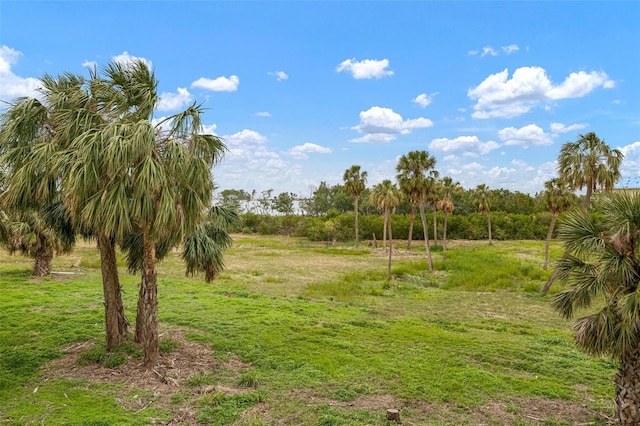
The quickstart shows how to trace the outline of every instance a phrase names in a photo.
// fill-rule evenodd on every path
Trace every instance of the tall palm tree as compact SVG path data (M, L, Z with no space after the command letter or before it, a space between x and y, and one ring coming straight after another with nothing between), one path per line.
M581 189L586 188L586 193L582 207L583 212L587 212L593 191L599 189L611 189L620 177L620 165L624 156L618 149L612 149L592 131L583 135L581 134L575 142L567 142L562 147L558 159L558 172L561 179L565 181L572 189Z
M408 236L407 250L411 250L412 239L415 216L415 208L424 198L426 184L425 173L429 172L431 174L435 173L436 159L426 151L418 151L416 150L400 157L396 169L397 174L396 177L401 191L405 197L411 204L410 220Z
M388 263L387 280L391 280L391 266L393 246L391 213L391 209L397 206L401 200L401 193L395 185L388 179L373 187L371 195L373 203L383 210L388 228L389 240L389 250Z
M99 94L94 93L93 86L87 83L84 78L70 73L65 73L56 77L45 75L40 80L41 84L40 99L30 98L19 99L3 116L0 138L3 154L2 162L11 168L11 178L3 195L3 204L19 209L41 208L56 202L63 197L64 188L60 186L71 164L63 156L68 151L74 138L90 129L101 129L101 124L113 118L113 112L99 107ZM115 241L108 235L96 234L90 224L81 224L76 207L65 202L66 209L78 231L84 235L93 235L97 239L100 252L104 296L106 343L107 351L119 345L126 336L128 323L124 314L115 251Z
M558 178L555 178L545 182L543 196L546 206L552 214L552 216L547 235L545 246L545 258L543 267L546 271L548 264L548 258L550 242L557 219L559 214L570 209L573 205L576 198L566 183Z
M485 184L481 184L477 186L472 195L474 204L477 210L481 213L486 213L488 222L488 233L489 245L492 245L492 240L491 217L490 212L491 198L491 194L487 185Z
M441 181L441 199L438 200L436 205L438 209L442 211L444 216L443 229L443 261L446 261L447 227L448 215L454 211L455 207L452 198L452 193L457 193L462 191L463 189L458 181L454 182L452 178L446 175Z
M640 425L640 323L640 246L640 192L605 193L594 202L594 209L603 215L600 220L595 220L585 212L578 210L569 213L559 228L558 234L568 253L557 264L558 277L569 285L569 289L557 293L552 300L552 307L565 318L572 318L578 311L596 304L601 306L599 310L578 320L574 327L578 347L593 355L607 355L619 361L619 368L614 382L616 393L615 403L617 416L620 423L626 425Z
M142 248L141 278L136 321L136 340L144 346L144 364L149 367L155 364L158 354L157 307L157 284L156 265L162 244L176 244L195 232L198 226L206 221L206 209L211 204L213 188L212 167L220 158L225 148L221 141L215 136L203 134L201 119L202 107L194 105L154 126L151 121L154 108L158 99L157 82L153 73L141 60L126 64L111 63L103 69L104 77L93 76L91 84L101 96L99 107L116 117L100 128L89 130L73 140L66 159L71 166L64 183L68 202L80 211L80 220L121 241L136 234L140 235ZM127 99L133 99L135 104L127 103Z
M358 200L361 193L365 190L367 177L367 171L361 171L361 167L358 165L352 165L349 169L345 170L343 177L344 184L346 189L352 196L354 200L355 235L355 242L356 246L359 245L358 206Z

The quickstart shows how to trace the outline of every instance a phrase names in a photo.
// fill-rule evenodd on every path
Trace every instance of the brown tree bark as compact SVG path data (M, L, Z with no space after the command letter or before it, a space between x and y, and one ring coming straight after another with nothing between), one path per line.
M354 205L355 225L355 243L356 247L359 246L359 234L358 213L358 208L359 210L358 203L358 196L357 196L355 197L354 198Z
M390 211L388 208L385 213L385 214L388 219L387 219L389 238L389 247L388 266L387 281L391 281L391 274L392 252L393 248L392 237L392 225L390 215Z
M616 413L619 423L623 425L640 425L640 347L637 345L634 349L622 355L620 361L620 366L614 382L616 393L615 403L616 409Z
M410 221L408 233L408 237L407 250L409 251L411 250L413 229L415 217L415 206L412 202L411 206L410 219Z
M424 204L422 201L419 205L420 214L423 227L424 238L426 251L429 267L429 272L433 272L434 268L430 250L430 244L429 240L428 229L424 208Z
M435 206L434 205L433 212L433 218L434 238L434 244L436 245L438 244L437 225L437 210Z
M490 210L487 210L488 220L488 229L489 245L492 245L492 234L491 219Z
M145 367L150 368L156 364L159 352L158 329L157 311L158 307L157 292L157 276L155 267L156 259L156 250L155 243L150 240L148 233L145 232L143 239L143 268L137 308L136 327L136 342L141 343L144 350L144 356L143 363Z
M121 293L121 288L120 284L116 259L115 244L110 237L101 234L98 238L98 247L101 259L101 270L103 287L105 314L106 349L109 351L122 343L127 338L129 323L125 316Z
M443 262L446 262L446 257L447 231L447 226L448 214L445 210L444 212L443 229Z
M34 270L34 275L39 277L43 276L47 276L51 274L51 262L53 258L53 248L49 247L45 245L36 251L35 255Z
M549 249L550 243L555 225L558 215L558 213L553 213L548 232L546 239L545 248L545 257L543 267L544 270L546 270L548 266Z

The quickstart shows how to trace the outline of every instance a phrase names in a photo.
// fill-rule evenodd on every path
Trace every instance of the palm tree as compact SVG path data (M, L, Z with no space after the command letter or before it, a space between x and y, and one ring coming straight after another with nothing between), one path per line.
M559 239L564 242L568 254L559 261L556 267L559 278L568 284L569 288L556 294L552 300L552 307L565 318L572 318L578 310L601 304L601 309L576 321L574 328L578 347L593 355L607 355L619 361L619 368L614 382L616 393L615 403L618 420L623 425L640 425L640 319L640 293L638 289L640 282L640 192L605 193L595 201L594 208L602 215L600 220L594 220L589 214L579 210L571 211L558 229Z
M442 197L441 199L437 201L437 208L442 211L444 216L443 229L443 261L446 261L447 226L448 216L453 212L455 207L452 198L452 193L457 193L464 190L458 181L454 182L452 178L446 175L442 180L440 185Z
M575 195L571 192L569 187L562 180L555 178L545 182L543 196L546 206L552 214L552 216L547 235L545 246L545 258L543 266L543 269L546 270L548 265L548 258L550 242L557 219L559 214L570 209L575 201Z
M612 149L592 131L579 137L575 142L567 142L562 147L558 159L558 171L560 178L566 182L572 189L581 189L586 188L586 194L582 207L583 212L587 212L593 191L599 188L610 190L620 177L620 165L624 156L618 149Z
M412 239L415 214L415 207L424 199L425 189L425 172L435 173L434 169L436 162L435 157L430 156L427 151L418 151L416 150L400 157L396 169L397 173L396 177L401 191L411 205L410 220L408 236L407 250L411 250Z
M2 162L11 169L11 178L3 195L3 204L14 209L38 209L51 205L63 197L61 183L68 172L69 163L63 155L69 149L74 138L88 130L101 128L101 124L113 118L112 110L97 108L101 93L94 93L93 86L88 84L82 77L66 73L56 77L46 75L41 78L41 100L33 98L18 99L3 116L0 144L2 148ZM82 224L79 219L79 209L65 200L66 210L78 232L96 237L100 249L105 311L106 348L110 350L121 343L126 336L128 323L124 314L115 251L115 241L108 235L95 234L92 224Z
M477 210L481 213L486 213L488 222L488 233L489 245L492 245L491 218L490 212L491 198L491 194L487 185L485 184L481 184L477 186L472 195L474 204Z
M351 194L354 200L355 233L355 242L356 246L359 245L358 206L358 200L361 193L365 190L367 177L367 171L361 171L361 167L358 165L353 165L344 172L343 179L346 190Z
M68 203L76 208L83 223L90 223L99 232L120 241L138 234L141 239L141 280L136 321L136 340L144 346L144 365L149 367L155 364L158 354L156 262L163 244L173 246L194 233L200 224L206 222L206 209L211 204L213 188L212 167L220 158L225 147L217 137L203 134L201 119L202 108L195 105L154 125L150 122L157 99L157 81L153 73L141 60L126 64L110 63L104 70L104 77L93 75L91 83L96 92L101 95L98 106L114 117L99 128L92 128L73 140L66 159L70 166L64 182Z
M396 207L401 202L401 194L397 187L388 179L375 186L374 187L371 194L372 202L384 211L385 221L388 227L389 239L389 252L388 263L387 280L391 280L391 264L393 247L392 226L390 213L392 208Z

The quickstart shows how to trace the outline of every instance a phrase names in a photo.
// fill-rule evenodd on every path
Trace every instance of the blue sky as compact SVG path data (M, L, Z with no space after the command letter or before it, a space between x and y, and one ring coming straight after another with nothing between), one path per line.
M306 197L322 181L340 184L344 170L356 163L369 173L368 186L394 176L398 157L412 150L426 150L437 158L437 169L471 189L480 183L535 194L556 172L554 163L563 142L576 139L578 134L594 131L612 147L624 150L623 183L639 184L640 168L640 2L470 2L335 2L217 2L207 1L58 2L0 1L0 99L34 95L38 76L69 71L87 75L85 65L139 57L150 62L160 82L161 99L155 118L171 115L197 100L208 108L203 118L208 130L222 137L230 150L213 174L220 189L291 191Z

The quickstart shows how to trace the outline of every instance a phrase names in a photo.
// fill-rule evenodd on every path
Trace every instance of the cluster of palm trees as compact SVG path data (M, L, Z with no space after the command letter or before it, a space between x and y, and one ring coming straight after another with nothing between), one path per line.
M236 213L211 206L213 183L212 169L226 149L219 138L204 133L201 121L202 108L195 103L184 111L156 123L152 115L158 101L157 81L153 73L143 61L125 63L111 62L99 71L92 70L88 79L71 73L42 77L40 97L19 99L2 114L0 125L0 162L2 193L0 197L0 242L11 250L19 250L35 259L35 275L49 274L53 253L68 250L74 245L76 234L96 240L100 254L105 308L106 346L109 351L128 338L128 322L125 316L116 261L116 245L124 251L130 271L141 274L137 308L135 340L144 347L144 364L149 367L156 363L158 351L156 263L177 246L182 246L188 274L203 271L207 280L212 280L223 266L222 252L232 243L226 228L238 218Z
M389 235L389 256L388 279L391 278L390 267L393 248L392 235L391 211L400 204L403 200L407 200L411 206L408 235L407 250L411 250L416 208L418 209L423 226L425 249L430 272L434 270L430 247L428 226L425 211L425 206L430 206L433 214L434 238L437 234L437 209L444 213L443 234L443 260L446 261L446 239L447 217L453 212L455 207L451 197L453 193L459 192L463 189L460 183L447 176L439 180L439 173L435 168L437 160L426 151L415 150L401 156L396 167L396 175L397 185L388 179L373 186L370 195L370 201L384 212L383 244L386 248L387 234ZM359 245L358 212L358 199L366 187L367 171L361 171L360 165L354 165L345 171L343 179L346 188L354 198L355 232L355 243ZM490 190L485 184L478 186L474 192L474 202L479 211L487 214L489 242L491 245L490 198Z

